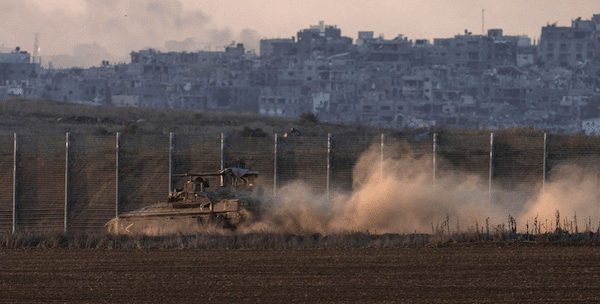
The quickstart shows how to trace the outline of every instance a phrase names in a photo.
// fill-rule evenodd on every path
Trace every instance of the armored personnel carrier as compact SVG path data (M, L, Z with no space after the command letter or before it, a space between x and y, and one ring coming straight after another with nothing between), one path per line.
M195 233L211 229L235 229L258 218L260 210L260 201L251 197L252 192L256 192L255 183L259 173L241 168L229 168L213 173L194 173L173 175L174 178L184 179L183 187L169 194L167 201L148 206L137 210L121 214L107 223L105 227L110 234L133 234L162 235L176 233ZM211 179L217 179L220 185L213 191L209 191Z

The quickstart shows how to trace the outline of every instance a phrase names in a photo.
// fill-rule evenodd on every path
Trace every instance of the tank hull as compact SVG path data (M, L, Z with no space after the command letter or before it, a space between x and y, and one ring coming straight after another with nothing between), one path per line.
M219 229L235 229L239 227L250 223L258 218L258 202L251 200L236 200L227 200L205 205L191 205L191 207L180 206L175 208L169 203L161 203L153 205L134 211L122 214L108 222L105 226L106 231L111 234L120 235L124 234L131 235L165 235L181 233L186 234L190 234Z

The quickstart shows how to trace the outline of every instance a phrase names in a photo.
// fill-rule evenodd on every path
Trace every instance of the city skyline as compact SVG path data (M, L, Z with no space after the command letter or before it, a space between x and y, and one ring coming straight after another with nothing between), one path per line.
M372 31L377 35L382 34L388 39L401 35L411 40L422 39L445 38L464 33L465 29L477 35L492 28L502 28L506 35L526 35L533 39L539 39L542 27L556 22L558 26L570 26L571 20L578 18L588 19L600 12L600 4L590 0L580 0L565 6L564 1L501 1L503 2L466 0L449 2L443 1L380 1L365 3L358 1L329 1L325 3L312 0L302 2L265 0L256 5L242 0L203 3L189 0L175 0L153 1L132 0L127 2L87 0L74 2L66 0L5 0L0 6L0 17L4 20L0 37L0 51L8 51L18 47L33 54L34 34L39 33L40 55L60 57L80 56L75 65L99 66L101 60L127 61L130 52L148 48L153 48L163 51L180 51L215 50L233 42L244 43L247 49L255 49L258 54L260 38L291 38L300 30L316 24L322 20L329 25L335 25L342 30L342 35L356 39L358 31ZM486 11L482 25L482 10Z

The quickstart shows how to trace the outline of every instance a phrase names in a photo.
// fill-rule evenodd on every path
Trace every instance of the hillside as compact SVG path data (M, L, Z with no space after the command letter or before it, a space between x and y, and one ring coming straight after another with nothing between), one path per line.
M270 136L276 133L283 134L293 128L308 136L320 136L329 133L343 134L372 135L394 132L394 130L363 126L352 124L336 124L303 122L299 119L294 120L262 116L255 113L211 112L150 108L136 108L105 106L94 106L46 100L12 98L0 100L0 135L11 135L16 132L20 134L52 134L56 135L68 132L79 134L100 135L108 135L120 132L125 134L154 135L167 134L172 131L178 134L195 135L240 132L246 128L246 132L258 129Z

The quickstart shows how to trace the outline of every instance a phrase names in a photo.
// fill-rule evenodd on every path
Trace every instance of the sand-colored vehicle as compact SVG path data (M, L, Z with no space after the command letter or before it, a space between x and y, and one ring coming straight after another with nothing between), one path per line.
M258 172L239 168L229 168L213 173L194 173L173 175L173 177L185 180L183 187L170 193L166 202L162 202L133 211L121 214L107 223L105 227L110 234L133 234L162 235L176 233L194 233L211 229L234 229L258 219L260 211L260 201L251 195L255 188ZM209 191L211 179L217 180L220 185L213 191Z

